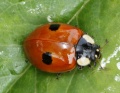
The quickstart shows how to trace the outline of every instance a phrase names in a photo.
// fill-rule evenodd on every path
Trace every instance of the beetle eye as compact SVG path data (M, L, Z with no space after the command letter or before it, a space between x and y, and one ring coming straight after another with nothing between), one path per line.
M97 54L96 56L95 54L95 58L98 58Z
M99 49L96 49L95 56L96 58L100 58L101 57L100 50ZM96 57L97 56L97 57Z
M98 52L100 52L100 50L98 49L95 50Z

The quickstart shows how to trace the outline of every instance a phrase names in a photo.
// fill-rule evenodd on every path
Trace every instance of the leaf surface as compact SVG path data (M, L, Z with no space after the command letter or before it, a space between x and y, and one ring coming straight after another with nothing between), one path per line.
M119 28L120 30L120 0L63 0L0 0L0 93L119 93L120 89L120 33ZM102 47L101 52L102 50L102 58L98 62L96 67L90 68L86 67L81 70L75 69L70 72L64 73L61 75L59 79L56 79L56 74L47 73L42 71L38 70L34 67L28 62L26 60L23 49L23 42L26 37L37 27L48 22L58 22L67 23L78 27L90 35L93 36L97 44L98 44ZM110 42L104 46L106 38ZM100 70L100 64L104 69Z

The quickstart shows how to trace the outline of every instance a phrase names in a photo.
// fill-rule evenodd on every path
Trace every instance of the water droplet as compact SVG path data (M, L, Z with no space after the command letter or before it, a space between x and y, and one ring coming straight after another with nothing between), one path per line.
M23 1L19 3L22 5L27 4L25 3L27 2Z
M119 62L116 64L118 69L120 70L120 62Z
M3 51L0 51L0 55L4 54L3 53Z
M116 80L114 81L120 82L120 75L118 74L117 74L114 79Z
M53 22L53 20L52 20L50 15L48 15L47 18L48 22Z

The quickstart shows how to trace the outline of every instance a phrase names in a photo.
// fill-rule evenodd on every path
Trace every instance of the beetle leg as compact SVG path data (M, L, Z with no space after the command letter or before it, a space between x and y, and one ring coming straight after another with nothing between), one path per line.
M90 64L87 66L90 68L92 68Z
M61 73L57 73L56 76L57 76L56 79L59 79L61 75Z
M83 66L77 65L79 66L77 66L79 70L82 70Z
M108 39L105 40L106 44L109 43Z
M27 59L25 59L25 62L28 63L30 61Z
M96 61L94 61L94 66L96 66Z

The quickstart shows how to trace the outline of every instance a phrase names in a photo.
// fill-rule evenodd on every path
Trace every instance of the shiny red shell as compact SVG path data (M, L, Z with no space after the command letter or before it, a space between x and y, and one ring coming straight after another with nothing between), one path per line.
M43 71L54 73L57 73L69 71L75 68L76 64L75 53L75 49L74 47L77 43L83 34L83 33L80 29L73 26L67 25L69 24L55 23L49 23L44 25L43 25L39 27L34 31L25 39L24 43L24 47L25 53L27 57L34 66Z

